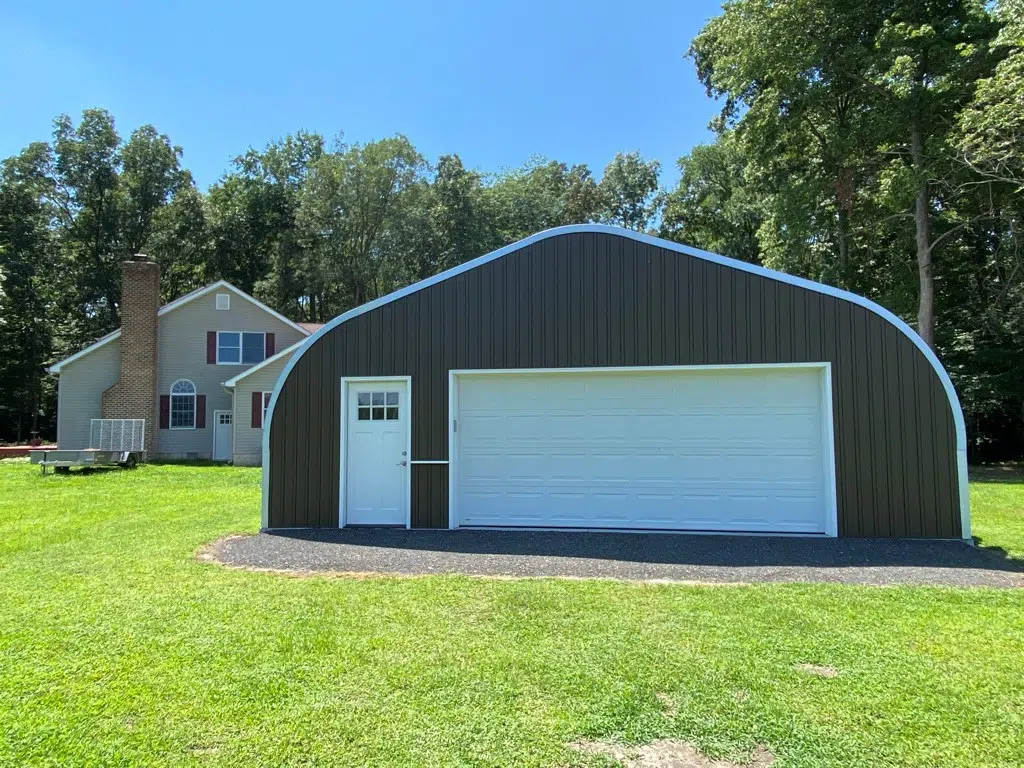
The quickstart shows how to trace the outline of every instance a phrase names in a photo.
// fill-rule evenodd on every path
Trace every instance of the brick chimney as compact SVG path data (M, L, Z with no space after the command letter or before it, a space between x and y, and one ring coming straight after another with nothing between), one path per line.
M103 393L101 407L102 418L146 419L144 448L151 453L156 451L157 369L158 320L157 312L160 306L160 267L145 255L137 254L133 259L122 263L122 291L120 307L121 323L120 350L120 377L118 382Z

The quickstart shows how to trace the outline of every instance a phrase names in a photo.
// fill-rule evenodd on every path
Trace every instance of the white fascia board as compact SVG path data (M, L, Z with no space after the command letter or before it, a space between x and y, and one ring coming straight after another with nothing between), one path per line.
M253 366L240 373L234 377L222 383L222 386L232 388L240 381L251 374L256 372L268 365L284 357L293 353L304 341L299 341L280 351L260 363Z
M184 295L160 308L156 314L160 317L218 289L227 289L299 332L304 337L310 336L310 331L285 317L248 294L222 279ZM103 337L87 347L47 368L48 373L59 373L64 366L88 354L102 346L120 337L120 328Z
M627 229L599 224L582 224L557 227L540 232L348 311L333 319L306 339L284 368L275 386L267 411L263 433L263 526L267 527L268 507L270 426L275 405L284 382L298 361L318 339L344 322L541 241L565 234L582 233L607 234L623 237L655 247L683 254L766 278L837 298L864 307L897 328L918 348L935 371L943 385L954 418L959 469L962 533L964 540L970 539L970 523L967 487L966 454L967 447L966 430L962 409L950 377L933 351L909 325L887 309L865 297L831 286Z

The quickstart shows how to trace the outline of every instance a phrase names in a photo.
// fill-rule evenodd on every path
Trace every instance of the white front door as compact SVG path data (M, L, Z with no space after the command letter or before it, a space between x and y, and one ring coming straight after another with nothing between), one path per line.
M346 468L344 525L407 525L410 466L408 453L410 419L407 382L403 380L351 380L347 382L346 427L345 434Z
M214 437L213 460L218 461L228 461L232 458L233 424L232 412L225 410L214 410Z

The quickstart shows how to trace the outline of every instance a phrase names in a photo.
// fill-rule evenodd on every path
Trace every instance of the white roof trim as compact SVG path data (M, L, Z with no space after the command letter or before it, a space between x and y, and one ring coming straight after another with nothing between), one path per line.
M173 301L159 308L157 315L162 316L192 301L219 289L227 289L289 326L296 330L304 336L309 336L311 332L226 281L222 279L184 295ZM59 373L64 366L92 352L110 342L120 337L120 329L117 329L76 353L46 368L49 373Z
M291 358L283 370L274 388L264 422L262 455L263 475L262 526L267 528L269 520L269 458L270 430L274 409L284 382L298 361L316 341L344 322L543 240L569 233L602 233L628 238L645 244L680 253L851 302L867 309L893 325L912 341L936 372L945 390L954 419L961 506L962 538L970 540L970 525L966 452L967 446L965 422L959 400L948 374L933 351L907 323L882 306L862 296L827 285L630 230L600 224L584 224L558 227L543 231L343 313L302 341L300 349Z
M50 373L59 373L64 366L90 353L112 341L120 337L120 328L102 337L97 341L74 354L50 366L46 370Z
M268 365L290 354L302 344L304 340L295 343L267 358L262 362L251 367L230 379L222 383L222 387L233 388L238 382Z

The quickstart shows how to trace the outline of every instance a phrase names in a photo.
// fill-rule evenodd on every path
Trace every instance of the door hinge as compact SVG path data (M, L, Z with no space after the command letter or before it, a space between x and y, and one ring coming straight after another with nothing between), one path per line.
M453 420L453 433L456 432L457 432L457 420Z

